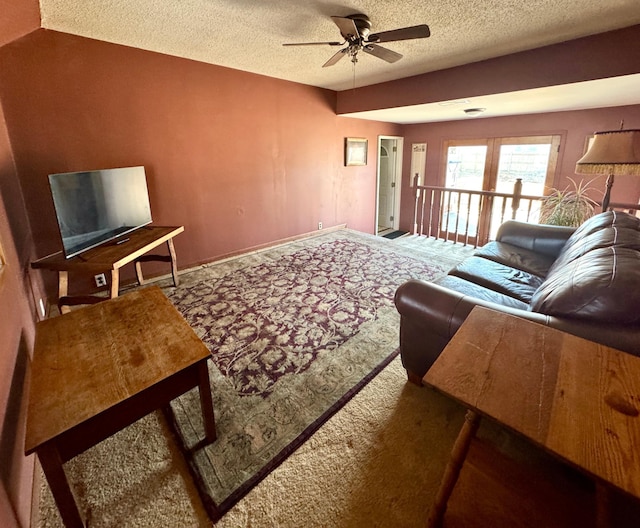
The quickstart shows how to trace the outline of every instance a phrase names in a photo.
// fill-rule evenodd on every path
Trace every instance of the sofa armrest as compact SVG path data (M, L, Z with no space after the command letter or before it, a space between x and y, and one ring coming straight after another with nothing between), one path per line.
M508 220L501 224L496 236L496 241L504 242L516 246L557 258L569 237L573 234L576 228L541 224L534 224L512 220Z
M542 314L504 306L493 302L481 300L429 282L418 280L410 280L399 287L395 294L395 305L401 316L400 331L400 346L403 365L413 379L421 379L472 310L477 305L523 317L542 324L547 324L548 317Z
M417 280L411 280L398 287L395 296L395 305L401 317L400 328L400 346L402 362L409 375L409 379L420 381L475 306L480 306L516 316L544 325L627 352L640 357L640 326L596 322L587 320L561 318L528 311L474 298L429 282Z

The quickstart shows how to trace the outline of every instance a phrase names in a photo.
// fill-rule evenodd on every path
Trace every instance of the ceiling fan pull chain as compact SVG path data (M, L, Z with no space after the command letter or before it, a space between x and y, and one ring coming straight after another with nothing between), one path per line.
M356 61L354 60L352 60L352 65L353 83L353 88L354 92L356 88L356 78L355 65Z

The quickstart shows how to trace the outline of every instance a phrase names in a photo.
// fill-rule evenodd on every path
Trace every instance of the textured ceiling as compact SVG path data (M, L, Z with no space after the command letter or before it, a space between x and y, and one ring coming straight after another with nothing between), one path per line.
M414 0L345 0L339 3L334 0L163 0L40 0L42 27L54 30L210 63L338 91L419 74L568 40L640 23L640 0L440 0L436 1ZM392 65L372 56L360 53L355 69L347 57L328 69L321 66L340 48L325 46L283 47L282 43L342 40L330 16L345 16L359 12L368 15L372 23L372 33L425 23L431 28L431 38L389 43L384 46L405 56Z
M389 48L405 56L398 63L390 64L369 55L362 56L355 67L356 85L361 86L441 69L640 23L640 0L440 0L436 1L414 0L346 0L342 2L327 0L178 0L40 0L43 27L55 30L201 61L339 91L353 87L353 70L348 58L329 68L321 67L337 49L327 46L299 47L282 47L283 43L340 40L340 34L330 15L344 16L359 12L367 14L372 22L372 33L425 23L430 25L431 38L385 44Z

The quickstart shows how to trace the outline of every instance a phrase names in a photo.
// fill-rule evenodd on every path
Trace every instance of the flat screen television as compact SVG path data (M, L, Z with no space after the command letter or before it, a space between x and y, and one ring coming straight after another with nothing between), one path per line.
M143 166L49 174L49 181L64 251L66 258L71 258L89 249L122 236L152 222L145 171Z

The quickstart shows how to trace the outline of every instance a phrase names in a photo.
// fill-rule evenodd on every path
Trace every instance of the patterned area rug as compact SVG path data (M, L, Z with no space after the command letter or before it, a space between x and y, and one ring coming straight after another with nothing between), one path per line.
M215 521L281 462L387 364L398 352L399 317L392 302L396 287L410 278L435 279L452 267L446 258L439 260L418 256L388 240L347 230L339 231L201 268L181 276L180 288L166 288L165 292L213 353L209 366L216 418L218 438L213 444L202 447L203 430L198 393L194 389L171 403L173 423L210 516Z

